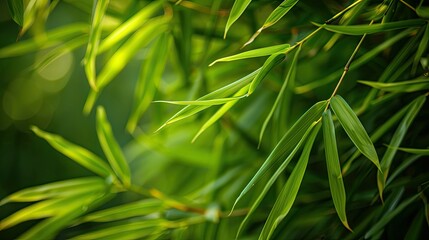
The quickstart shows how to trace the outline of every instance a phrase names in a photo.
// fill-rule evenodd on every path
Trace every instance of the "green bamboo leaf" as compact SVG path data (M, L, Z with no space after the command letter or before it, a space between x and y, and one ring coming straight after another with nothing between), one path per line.
M9 12L10 14L12 19L20 26L22 27L23 25L23 17L24 11L23 0L9 0L7 1Z
M82 218L78 223L91 222L107 222L120 220L133 217L137 217L142 216L161 211L164 209L164 205L162 201L157 199L147 199L139 201L125 204L110 208L95 212L87 215Z
M135 54L137 50L144 46L148 44L155 38L159 35L165 32L168 28L168 23L171 18L169 17L159 17L149 21L139 30L128 39L114 54L109 60L103 68L98 76L96 84L98 89L98 93L93 90L92 89L84 106L84 112L89 113L92 109L95 102L102 89L112 81L127 64Z
M249 89L247 95L248 95L252 94L261 81L262 81L271 70L271 69L277 65L286 58L284 53L278 53L270 56L265 62L261 69L250 84Z
M425 156L429 155L429 149L422 149L410 148L406 148L400 147L396 149L398 149L398 150L413 154L423 155Z
M421 40L418 47L417 51L416 51L413 63L412 72L415 73L418 65L428 46L429 38L429 23L427 23L426 26L425 31ZM429 7L428 8L429 10Z
M162 219L147 219L139 221L131 222L122 222L116 223L111 226L100 229L102 230L97 230L73 237L71 240L77 240L100 239L112 240L119 239L146 239L145 237L158 233L164 230L163 224L167 222L166 220Z
M197 99L197 101L228 97L246 86L250 84L253 79L259 72L262 69L260 68L253 72L234 82L212 92L204 96ZM163 128L168 125L178 121L182 120L210 107L206 105L195 105L191 106L187 106L183 108L166 121L157 131L161 130Z
M96 155L86 149L72 143L62 138L61 136L45 132L34 126L31 129L35 134L44 139L54 148L58 151L76 162L86 168L103 177L108 177L114 175L112 171L108 165L101 159Z
M49 8L50 1L46 0L28 0L26 5L25 8L23 15L23 21L22 28L20 32L21 37L30 27L31 27L36 20L40 20L44 21L44 20L42 16L47 16L47 12Z
M330 188L331 193L334 205L337 213L341 221L346 228L352 231L348 223L346 213L346 194L342 176L341 171L340 161L339 160L337 146L335 133L335 129L332 118L331 112L328 108L328 110L324 112L322 116L323 130L325 153L328 173L328 177Z
M414 119L417 115L422 107L426 99L426 96L420 96L413 101L408 108L408 111L399 125L392 138L389 144L390 148L387 149L381 161L381 168L377 175L377 180L380 197L383 200L383 193L392 162L395 155L396 155L397 149L400 145L403 139Z
M33 38L15 43L0 49L0 58L5 58L19 56L51 47L56 45L61 42L82 34L88 32L88 25L86 24L77 23L65 26L59 27L47 32L46 37L39 39Z
M301 156L288 179L286 183L279 194L260 235L258 239L270 239L275 229L278 225L287 215L292 207L298 193L308 162L311 150L315 139L320 129L321 123L316 124L311 126L311 132L307 139L303 150Z
M121 149L114 136L109 122L108 121L104 108L100 106L97 110L96 119L96 128L99 141L102 148L112 168L121 181L125 186L129 186L131 181L130 170L127 162Z
M106 181L104 179L97 177L87 177L83 178L73 179L51 183L24 189L10 195L5 198L0 202L0 206L10 202L31 202L38 201L50 198L55 198L79 194L85 192L93 191L94 189L98 189L102 186L106 185Z
M384 216L368 230L364 237L367 239L377 233L381 230L396 216L412 203L418 199L419 195L415 195L405 200L398 206L395 209Z
M226 98L213 99L203 100L197 100L185 101L187 100L181 101L174 101L160 100L152 101L155 103L166 103L176 105L189 105L204 106L208 106L221 105L225 104L229 102L236 101L242 98L247 97L247 95L241 95L241 96Z
M230 109L238 102L238 100L242 98L249 88L245 87L244 87L234 95L235 96L229 99L234 99L234 100L226 102L216 113L211 116L209 120L207 120L204 124L199 130L192 140L192 142L196 142L194 141L209 127L213 124L225 114Z
M421 19L409 19L411 20L406 20L393 22L383 23L368 25L349 25L345 26L339 25L315 24L316 26L321 27L329 31L349 35L358 35L378 33L388 31L396 30L405 28L409 28L418 27L426 23Z
M144 63L143 63L140 75L136 85L134 97L133 108L126 127L129 132L133 132L139 120L150 104L156 92L156 88L161 80L162 76L166 63L169 51L170 41L169 37L165 32L156 41L153 47L151 47L148 57Z
M125 37L141 28L143 24L145 24L149 18L159 11L163 5L165 1L161 0L162 1L154 1L143 8L129 19L121 24L104 39L99 45L98 54L102 53L111 48L116 44L125 38Z
M381 169L377 153L371 140L362 124L356 115L351 108L341 96L337 95L331 99L331 105L332 109L337 117L343 128L354 144L358 148L360 152L364 155L376 165L378 169Z
M235 201L233 208L244 195L272 169L278 167L279 162L287 158L303 137L305 133L312 124L320 118L327 104L327 101L321 101L315 104L302 115L282 138L273 150L260 168L243 190L241 192Z
M358 81L361 83L370 86L370 87L378 89L389 92L412 92L424 90L428 90L429 88L429 79L421 78L423 79L418 79L405 81L389 83L376 82L368 81Z
M106 10L109 4L109 0L95 0L92 14L91 25L91 29L89 35L89 39L87 45L86 52L83 60L85 72L90 86L95 90L97 89L96 84L96 57L100 40L102 28L102 21L106 12Z
M109 194L97 192L93 192L88 194L87 196L82 196L78 199L74 199L67 204L63 205L62 208L63 210L58 214L39 223L18 237L18 239L28 240L37 239L53 239L56 234L62 229L69 225L74 219L80 216L89 210L105 202L111 198L113 194Z
M301 49L301 45L300 45L294 56L289 70L285 79L283 83L280 91L271 109L262 126L259 137L259 147L260 145L266 128L276 109L278 105L282 100L287 86L289 82L294 82L296 71L297 60Z
M244 59L259 57L266 56L281 52L285 52L290 48L290 44L280 44L282 45L278 45L262 48L256 49L244 52L234 55L218 59L211 63L209 66L211 66L219 62L226 62Z
M416 7L416 12L418 16L424 19L429 19L429 7L425 6L422 6L423 1L421 1L421 2L417 8Z
M298 3L299 0L284 0L269 16L262 27L262 29L265 29L275 24L294 7L296 3Z
M236 20L240 17L247 7L250 4L251 0L235 0L227 21L226 28L225 26L224 38L226 38L227 33L229 29Z

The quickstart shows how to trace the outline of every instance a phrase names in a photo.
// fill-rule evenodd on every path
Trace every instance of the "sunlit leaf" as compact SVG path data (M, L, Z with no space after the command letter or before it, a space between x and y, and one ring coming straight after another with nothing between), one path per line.
M269 57L265 62L261 69L255 77L251 83L247 94L248 95L252 94L261 81L262 81L271 70L271 69L277 65L286 58L284 53L277 53L279 54L274 54Z
M279 194L260 235L258 239L270 239L275 229L278 225L287 215L292 207L298 193L307 165L312 147L315 139L320 129L321 123L310 126L311 132L307 139L300 158L297 163L288 179L286 183Z
M376 82L368 81L359 81L359 82L372 87L375 88L385 91L390 92L412 92L424 90L428 90L429 88L429 79L421 78L423 79L418 79L405 81L389 83Z
M100 40L102 27L101 23L104 17L107 7L109 4L109 0L95 0L93 10L91 22L91 29L89 35L89 39L87 45L86 52L84 58L84 66L86 75L88 79L89 84L93 89L97 89L96 84L96 57Z
M104 179L97 177L88 177L84 178L73 179L50 183L38 186L27 188L14 193L8 196L1 201L0 206L10 202L31 202L38 201L50 198L58 197L62 197L66 196L79 194L85 192L92 191L96 189L106 185L106 181Z
M26 3L25 8L23 15L23 21L22 28L20 32L20 35L22 35L33 25L35 21L45 21L46 19L49 7L50 1L46 0L31 0L24 2Z
M422 107L426 99L426 96L420 96L413 101L410 105L408 111L399 125L392 138L386 151L381 161L381 172L379 171L377 175L377 180L380 196L382 200L383 193L385 185L390 169L394 156L396 155L397 149L400 145L414 119L417 115Z
M309 127L322 116L323 111L327 104L327 101L321 101L314 105L302 115L282 138L275 147L270 154L258 171L246 186L241 192L235 201L234 207L242 197L258 182L267 174L274 168L277 168L280 162L289 156L292 151L302 138Z
M9 11L12 18L16 23L22 27L23 25L23 17L24 11L23 0L8 0L7 2Z
M251 0L235 0L227 21L226 28L225 26L224 38L226 38L227 33L229 29L236 20L240 17L247 7L250 4Z
M335 133L335 129L332 118L331 112L328 108L322 115L323 131L325 151L326 160L328 173L328 177L330 188L331 193L334 205L337 213L340 219L343 224L347 229L351 230L348 223L346 213L346 194L342 176L340 163L339 159Z
M113 173L109 166L101 159L93 153L86 149L72 143L62 138L61 136L45 132L34 126L33 125L32 130L35 134L44 139L53 147L58 151L76 162L86 168L103 177L108 177L113 175Z
M338 33L350 35L357 35L370 34L407 28L418 27L424 24L426 22L421 19L409 19L411 20L406 20L393 22L383 23L368 25L352 25L344 26L340 25L314 24L319 27L322 27L327 30Z
M116 174L125 186L129 186L131 181L130 170L128 164L120 147L114 136L109 122L108 121L104 108L100 106L97 110L96 121L96 128L99 141L104 153L108 160L112 168Z
M219 62L226 62L244 59L251 58L266 56L281 52L285 52L289 49L290 45L291 44L280 44L282 45L278 45L262 48L251 50L234 55L218 59L211 63L209 66L211 66Z
M362 124L359 120L354 112L344 99L341 96L337 95L331 99L331 105L332 109L337 117L343 128L352 141L362 154L366 156L370 160L380 169L380 165L377 153L371 140Z
M156 87L161 80L169 52L169 36L166 34L162 34L152 47L148 56L148 57L143 64L136 87L134 97L134 102L132 112L128 120L127 125L127 129L130 133L134 131L139 119L143 114L146 110L152 101L156 91Z

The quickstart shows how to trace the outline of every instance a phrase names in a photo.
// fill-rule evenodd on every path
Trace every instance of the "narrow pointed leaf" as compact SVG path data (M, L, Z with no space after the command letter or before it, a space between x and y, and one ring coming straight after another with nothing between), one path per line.
M277 107L283 98L284 94L289 82L294 82L296 71L297 60L301 49L301 45L296 52L293 59L286 77L283 83L280 91L271 109L262 126L259 137L259 145L261 144L262 140L265 130Z
M277 53L279 54L274 54L269 57L265 62L261 69L255 77L251 83L247 94L249 95L253 93L256 88L259 84L266 76L271 70L274 67L284 60L286 54L282 53Z
M248 51L234 55L218 59L211 63L209 66L211 66L219 62L226 62L244 59L259 57L272 55L273 54L281 52L285 52L290 48L290 44L280 44L282 45L278 45L262 48L256 49Z
M86 149L72 143L64 139L60 136L46 132L45 132L34 126L33 125L32 130L35 134L44 139L54 148L58 151L76 162L86 168L103 177L108 177L113 175L113 173L109 166L101 159L96 155Z
M406 81L397 82L389 83L376 82L368 81L359 81L359 82L372 87L378 89L389 92L412 92L424 90L428 90L429 88L429 79L421 78L423 79L418 79Z
M116 174L125 186L129 186L131 180L129 167L127 162L121 149L114 136L109 122L108 122L104 108L100 107L97 109L96 122L96 128L99 141L102 148L112 168Z
M8 0L7 2L9 11L12 18L16 23L22 27L23 25L23 17L24 11L23 0Z
M159 1L154 1L143 8L129 19L123 23L117 28L112 32L100 43L97 55L108 50L127 36L132 33L138 30L143 24L147 22L148 19L158 11L160 10L164 2L163 0Z
M50 198L67 196L77 194L84 192L91 191L105 185L106 183L104 179L97 177L88 177L84 178L72 179L63 181L55 182L33 187L27 188L19 191L8 196L0 202L0 206L9 202L31 202L38 201Z
M89 38L84 59L84 66L87 78L90 85L93 89L97 89L95 84L96 80L96 57L99 43L101 35L102 25L102 21L104 17L107 7L109 4L109 0L95 0L93 10L91 22L91 29L89 34Z
M241 95L241 96L226 98L213 99L205 100L182 101L176 101L158 100L153 102L156 103L166 103L176 105L189 105L206 106L221 105L225 104L229 102L235 101L240 99L246 97L246 95Z
M403 151L409 153L420 155L424 155L425 156L429 155L429 149L422 149L410 148L406 148L400 147L396 149L399 149L397 150Z
M314 105L302 115L282 138L270 154L258 171L242 191L239 195L235 201L234 207L240 199L258 182L260 181L262 177L269 173L273 168L277 168L280 164L279 163L290 155L294 148L299 142L302 138L309 127L322 116L323 111L327 104L327 101L320 101Z
M328 177L330 188L331 193L334 205L337 213L340 219L343 224L347 229L351 230L348 224L346 213L346 194L342 176L340 162L339 160L337 146L335 133L335 129L332 118L331 112L328 108L328 110L324 112L322 116L323 130L325 153L328 173Z
M349 35L357 35L370 34L407 28L419 27L426 23L421 19L409 19L411 20L406 20L393 22L383 23L368 25L347 25L349 26L340 25L314 24L317 26L333 32Z
M232 8L228 18L227 23L225 28L224 37L225 38L229 29L236 20L240 17L247 7L250 4L251 0L235 0L235 1Z
M391 140L387 149L381 161L381 172L379 171L377 175L378 185L380 197L382 198L386 182L390 169L394 156L396 155L397 149L400 145L403 139L414 119L417 115L422 107L426 99L426 96L420 96L413 101L408 108L408 111L399 125L397 129L393 135Z
M377 153L371 140L362 124L359 120L356 115L351 108L347 103L341 96L338 95L333 97L331 101L331 105L332 109L337 117L343 128L354 144L359 150L359 151L376 165L378 169L380 169L380 165Z
M130 116L127 123L127 129L129 132L133 132L139 120L150 104L156 92L156 88L161 80L168 56L170 43L168 34L164 33L156 41L153 47L151 47L148 57L143 64L139 78L137 82L135 91L134 96L134 105Z
M422 6L423 1L421 1L421 4L416 8L416 12L418 16L425 19L429 19L429 7L427 6Z
M258 239L270 239L275 229L278 225L287 215L292 207L298 193L308 162L311 150L315 139L320 129L321 124L319 123L315 125L312 125L310 134L306 140L305 139L306 143L302 152L301 156L288 179L286 183L279 194L260 235Z
M427 23L426 26L425 31L421 40L418 47L417 51L416 51L413 63L413 67L412 69L414 74L420 61L420 60L425 53L429 43L429 23ZM428 8L429 10L429 7Z
M269 16L266 20L262 28L265 29L275 24L294 7L296 3L298 3L299 0L284 0Z

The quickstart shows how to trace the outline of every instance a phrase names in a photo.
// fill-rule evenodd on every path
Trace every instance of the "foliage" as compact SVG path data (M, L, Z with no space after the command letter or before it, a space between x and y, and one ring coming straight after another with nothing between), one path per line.
M7 2L9 13L8 23L19 27L18 40L2 43L0 50L1 65L9 75L14 72L13 63L19 62L29 80L11 79L2 91L3 113L8 118L1 125L4 132L15 131L41 138L32 140L43 147L42 139L63 155L90 172L77 168L57 179L47 174L41 184L28 178L27 188L11 193L14 189L2 184L0 208L6 210L0 222L0 234L6 239L235 239L360 239L364 238L423 239L428 237L429 213L426 197L429 178L427 158L429 137L427 97L429 93L429 37L428 6L423 0L285 1L246 0L154 1L125 0L69 1L24 0ZM53 96L73 103L69 109L61 105L50 112L58 112L57 118L42 113ZM49 169L50 159L36 161L29 169L36 173ZM67 160L61 156L47 154L53 163ZM84 122L96 122L88 127L74 120L82 117ZM84 111L77 114L66 113L74 107ZM4 165L14 160L5 155ZM77 81L79 88L70 88Z

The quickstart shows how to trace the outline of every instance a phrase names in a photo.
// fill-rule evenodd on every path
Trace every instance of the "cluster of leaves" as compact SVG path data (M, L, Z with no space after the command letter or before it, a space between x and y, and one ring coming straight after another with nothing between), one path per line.
M428 7L422 1L383 0L327 1L284 0L277 4L266 1L236 0L233 4L221 1L108 1L30 1L9 1L11 16L21 27L20 36L31 30L33 36L0 49L0 56L4 59L47 49L46 54L33 67L42 68L69 51L84 47L83 66L90 90L82 112L90 114L102 94L131 62L140 62L141 68L135 87L135 93L125 129L135 138L126 146L121 146L115 138L103 107L97 106L95 131L107 162L96 154L57 135L32 127L33 132L48 142L53 148L99 176L66 180L21 190L4 198L0 205L16 202L35 202L1 220L0 231L26 221L45 218L20 235L21 239L52 238L59 234L74 239L172 239L295 238L371 238L392 237L420 239L428 234L429 215L426 195L429 178L425 156L429 155L426 99L429 88L429 36ZM92 14L90 23L73 23L44 31L46 22L58 4L70 5ZM139 197L138 201L123 201L112 207L108 202L128 194ZM184 106L165 121L165 116L175 111L174 105ZM189 121L193 122L178 128L169 124ZM412 224L406 227L400 222L411 217ZM168 170L172 177L159 177ZM254 46L252 50L238 50ZM221 126L216 131L210 126Z

